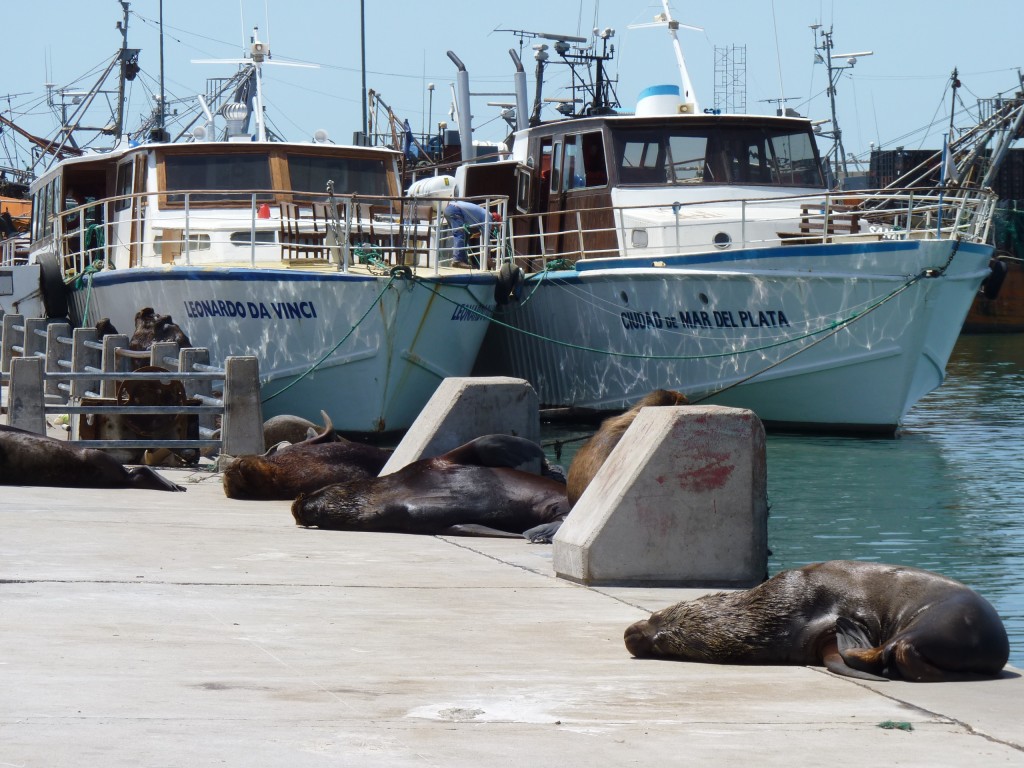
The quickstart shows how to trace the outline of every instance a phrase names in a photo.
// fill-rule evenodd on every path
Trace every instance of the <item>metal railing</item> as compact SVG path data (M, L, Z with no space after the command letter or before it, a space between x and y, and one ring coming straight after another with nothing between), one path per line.
M359 264L383 267L405 266L436 270L452 257L451 230L444 216L444 208L453 198L380 196L302 193L289 190L184 190L172 192L125 194L92 201L61 212L54 219L51 249L56 251L65 279L112 267L177 265L196 266L215 263L229 263L242 266L317 266L344 272ZM504 227L486 228L481 246L483 269L496 268L507 247ZM503 197L465 198L506 219L507 199Z
M261 405L259 399L258 364L255 357L228 357L223 368L210 365L209 351L202 348L180 348L172 342L155 343L148 351L129 350L127 335L99 335L95 328L72 328L66 323L5 314L0 342L0 383L7 384L7 424L41 434L45 433L47 416L63 415L120 417L133 416L196 417L198 438L174 439L159 436L124 439L76 439L71 442L84 447L117 448L161 448L195 450L211 449L232 455L263 452ZM172 382L180 382L184 393L183 404L165 405L124 402L118 398L119 388L127 382ZM136 362L146 363L150 370L134 370Z
M621 256L661 257L721 249L741 249L854 240L961 239L974 242L986 242L997 201L991 190L955 186L940 192L933 188L844 192L760 198L720 198L683 203L620 206L514 215L509 218L509 242L517 259L541 270L554 260L574 260ZM728 233L727 241L713 239L720 233Z

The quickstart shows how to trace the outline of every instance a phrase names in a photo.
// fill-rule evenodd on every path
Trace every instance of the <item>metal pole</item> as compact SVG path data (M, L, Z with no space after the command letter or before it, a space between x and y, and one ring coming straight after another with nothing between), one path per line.
M360 30L361 52L362 98L361 96L362 108L362 128L364 137L364 141L368 140L367 90L366 81L366 58L365 35L365 0L360 0Z
M164 68L164 45L163 22L163 0L160 0L159 7L159 28L160 32L159 41L160 67L160 100L158 120L158 127L162 133L165 123L165 91ZM161 134L161 141L163 139Z

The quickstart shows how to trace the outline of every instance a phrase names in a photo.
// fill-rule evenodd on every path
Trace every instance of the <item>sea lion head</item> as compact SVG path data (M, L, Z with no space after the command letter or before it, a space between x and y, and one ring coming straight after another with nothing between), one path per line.
M786 619L770 617L765 620L759 616L766 612L739 601L732 595L717 593L691 601L681 602L656 612L647 619L636 622L625 630L624 639L628 651L637 658L657 657L708 663L724 663L746 658L765 643L765 637L773 637L779 632L774 625L786 626Z
M628 651L636 658L673 658L690 661L709 661L712 654L700 632L690 631L686 607L692 604L681 603L652 614L649 618L636 622L627 628L624 634L624 640Z
M357 481L349 481L330 485L308 494L300 494L292 504L291 510L297 526L311 527L358 530L366 510L364 484Z
M246 455L233 459L223 470L222 481L225 493L228 498L258 500L274 497L278 483L276 468L267 459L265 455Z

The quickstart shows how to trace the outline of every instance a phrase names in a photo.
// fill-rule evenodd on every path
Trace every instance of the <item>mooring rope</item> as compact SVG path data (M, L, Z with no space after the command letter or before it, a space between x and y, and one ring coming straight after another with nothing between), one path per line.
M859 312L855 312L846 318L833 321L826 326L776 342L752 348L725 352L696 355L654 355L639 353L621 352L584 346L546 336L519 328L497 319L488 313L467 305L461 305L468 311L492 323L517 333L574 350L622 358L664 360L696 360L709 359L760 352L803 340L824 333L828 334L824 339L873 311L897 296L922 278L942 273L948 264L941 268L926 270L910 279L882 298L867 305L865 309ZM458 302L440 293L420 278L413 277L413 283L430 291L443 300L459 307ZM800 349L809 349L813 344Z
M305 371L288 384L276 392L262 399L260 403L266 403L287 391L316 370L325 362L327 358L346 342L367 317L372 309L379 303L385 293L398 278L400 274L393 271L389 280L382 289L360 318L340 340L329 350L325 353Z

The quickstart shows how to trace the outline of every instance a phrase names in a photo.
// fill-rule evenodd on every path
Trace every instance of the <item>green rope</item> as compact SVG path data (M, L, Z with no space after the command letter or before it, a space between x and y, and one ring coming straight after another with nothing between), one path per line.
M306 370L293 381L276 392L262 399L260 403L266 403L290 389L316 370L321 364L343 344L345 343L366 318L372 309L378 304L385 293L391 286L398 276L393 274L385 286L356 323L351 328L348 333Z

